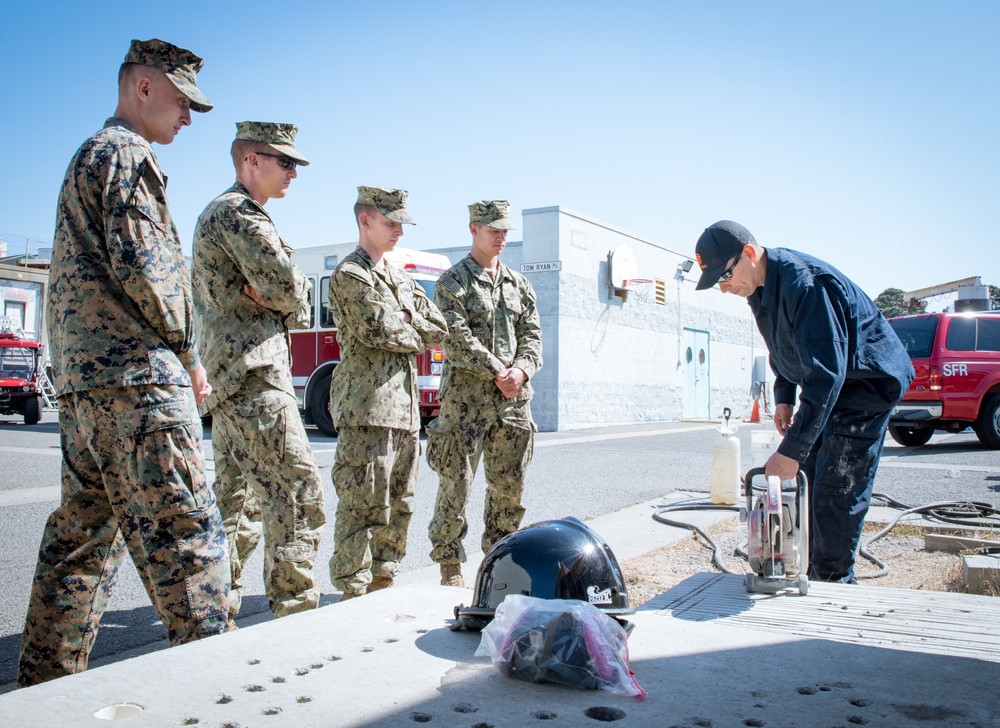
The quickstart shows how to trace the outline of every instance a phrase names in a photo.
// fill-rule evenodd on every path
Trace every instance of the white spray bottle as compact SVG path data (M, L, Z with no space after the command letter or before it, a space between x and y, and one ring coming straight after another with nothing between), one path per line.
M726 407L724 411L725 424L720 430L721 437L716 441L713 454L712 473L710 491L710 498L713 503L731 505L739 502L741 492L740 473L741 456L740 441L735 435L735 431L729 428L730 408Z

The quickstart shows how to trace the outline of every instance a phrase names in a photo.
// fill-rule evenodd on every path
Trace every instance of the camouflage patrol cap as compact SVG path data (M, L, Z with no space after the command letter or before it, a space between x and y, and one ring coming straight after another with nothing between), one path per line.
M132 40L124 62L148 66L162 71L171 81L190 101L190 108L197 112L208 112L214 107L196 86L196 75L204 65L203 59L184 49L155 38L146 41Z
M498 200L490 201L482 200L469 205L470 223L479 223L491 228L503 230L517 229L516 225L509 219L510 204L505 200Z
M305 166L309 164L308 160L298 152L294 145L297 128L294 124L282 123L242 121L236 123L237 129L236 139L258 142L269 145L277 152L290 158L300 165Z
M359 186L357 204L372 206L389 219L396 222L408 224L415 224L406 209L407 191L384 187Z

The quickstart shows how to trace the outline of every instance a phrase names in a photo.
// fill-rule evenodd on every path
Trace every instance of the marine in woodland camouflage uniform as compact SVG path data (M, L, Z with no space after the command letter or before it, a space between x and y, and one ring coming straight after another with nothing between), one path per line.
M193 291L201 354L214 390L201 409L213 415L213 449L217 452L215 490L226 529L232 572L231 617L240 610L242 567L258 544L262 516L265 548L264 583L271 611L278 617L316 607L320 596L313 575L313 565L325 521L322 483L297 406L292 380L288 330L309 327L311 304L308 278L290 261L292 249L283 242L263 205L270 199L283 197L296 173L296 166L309 164L294 146L296 127L288 123L239 122L231 151L238 178L234 185L210 203L197 221L193 249Z
M49 516L42 539L21 646L17 683L21 688L85 669L126 547L173 645L227 631L229 571L224 532L213 494L205 479L201 424L194 402L210 393L194 342L188 273L165 195L166 180L149 143L169 144L182 126L190 125L190 110L205 112L213 108L195 85L203 60L181 48L156 40L133 41L120 72L118 108L103 128L81 146L70 163L59 197L47 313L52 366L58 398L62 454L61 505Z
M531 379L542 366L541 330L534 291L526 279L498 260L509 229L516 229L509 217L509 204L505 201L480 201L469 206L473 246L469 256L452 266L436 282L434 300L447 321L449 332L444 344L445 358L439 397L442 403L439 416L428 427L428 464L440 477L434 515L429 528L433 560L441 565L442 584L464 586L459 564L467 560L462 541L469 529L465 512L478 463L483 457L487 484L482 545L484 551L518 528L525 510L521 503L525 472L532 456L535 426L530 415Z
M330 305L338 326L341 361L334 371L331 388L331 413L338 430L338 443L332 477L339 500L335 520L335 552L330 564L331 581L349 598L391 585L405 551L413 494L418 472L420 418L415 355L439 343L446 334L445 320L417 283L382 257L396 246L404 223L414 224L405 207L407 191L376 187L360 187L355 212L359 228L359 247L345 258L336 269L329 290Z

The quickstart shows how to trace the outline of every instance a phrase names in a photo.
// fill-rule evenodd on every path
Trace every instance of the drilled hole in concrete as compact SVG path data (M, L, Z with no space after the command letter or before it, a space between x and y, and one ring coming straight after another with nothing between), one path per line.
M584 714L588 717L595 720L606 722L616 721L626 718L626 713L622 710L606 706L595 706L585 710Z
M364 646L366 647L362 647L360 651L363 653L369 653L373 651L373 648L369 646Z
M433 718L433 716L429 714L418 712L412 712L411 715L411 719L415 722L421 723L425 723L430 722Z
M188 717L181 720L180 724L183 726L197 725L200 723L200 719L192 717Z
M220 694L215 697L214 702L217 704L227 704L232 702L233 698L226 694Z
M871 703L869 700L861 698L854 698L849 701L851 705L853 705L856 707L868 707Z
M743 720L743 725L752 728L761 728L766 726L766 722L762 720L754 718Z
M252 693L261 692L265 691L264 686L260 685L253 684L244 686L244 691Z
M859 725L867 725L870 721L860 716L852 716L847 718L847 721L852 724Z
M255 658L254 659L250 659L247 664L250 665L256 665L260 664L260 660Z
M305 668L296 668L294 671L295 675L300 676L302 676L308 674L309 670Z
M553 712L545 710L540 710L533 714L536 719L543 720L549 720L557 718L557 714Z
M273 683L282 683L286 682L286 678L282 676L274 676L269 679Z
M400 614L396 614L388 617L384 620L390 623L394 623L398 624L411 622L416 619L413 615Z
M414 631L418 634L426 634L430 632L430 630L425 628L421 628Z
M482 722L473 725L472 728L495 728L493 724Z
M282 711L281 707L271 706L262 709L261 712L264 715L271 716L280 714Z
M820 686L818 689L823 692L828 692L832 690L832 688L828 686Z
M311 702L312 700L311 696L299 696L297 697L296 698L296 702L302 704Z
M241 728L240 724L235 722L227 722L220 724L220 728Z
M713 724L711 720L706 719L694 718L692 721L693 725L699 728L713 728Z
M93 714L96 719L113 721L130 719L137 716L143 712L143 708L138 705L126 703L115 704L104 707Z
M379 641L386 644L390 644L398 642L398 638L384 638Z
M755 690L751 692L751 696L757 698L767 697L766 696L766 692L762 690Z
M800 687L795 690L802 695L813 695L817 693L817 689L812 687Z
M452 706L452 711L465 714L478 712L478 708L468 703L460 703Z
M342 657L338 655L331 655L325 659L331 662L338 661L342 659Z
M321 669L325 666L324 665L323 663L313 663L308 666L312 669Z

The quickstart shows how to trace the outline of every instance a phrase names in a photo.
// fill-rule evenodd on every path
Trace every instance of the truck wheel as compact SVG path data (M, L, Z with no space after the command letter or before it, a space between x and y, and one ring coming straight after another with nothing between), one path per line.
M1000 394L995 393L984 398L978 417L973 427L981 443L988 449L1000 449Z
M903 426L896 426L890 425L888 428L889 433L894 441L901 445L908 447L915 447L924 445L930 440L933 434L933 428L929 427L924 427L920 428Z
M33 425L38 423L40 419L40 409L38 397L32 397L25 400L24 407L24 423L27 425Z
M329 437L336 437L337 431L332 420L330 408L330 391L332 376L327 374L314 388L310 401L310 413L312 421L323 434Z

